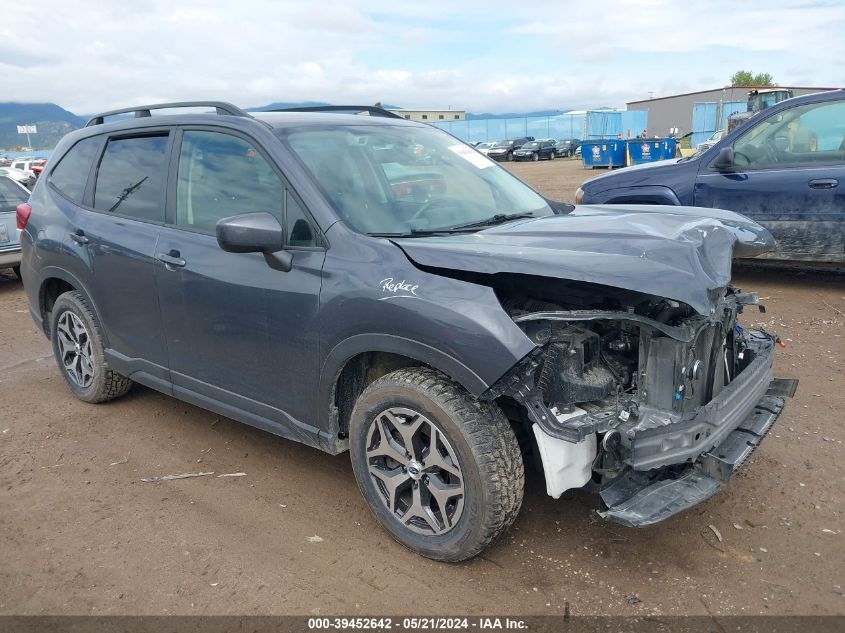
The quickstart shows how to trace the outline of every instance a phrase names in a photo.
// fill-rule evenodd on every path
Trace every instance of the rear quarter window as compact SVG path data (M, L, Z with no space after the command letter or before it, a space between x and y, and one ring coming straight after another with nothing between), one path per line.
M49 182L64 195L78 205L82 203L85 188L92 164L101 141L101 137L89 137L79 141L68 150L53 169L49 178Z

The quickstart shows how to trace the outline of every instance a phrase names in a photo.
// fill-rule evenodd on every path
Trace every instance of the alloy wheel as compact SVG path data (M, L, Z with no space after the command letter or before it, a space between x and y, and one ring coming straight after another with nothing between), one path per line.
M465 495L464 479L455 451L446 437L428 418L408 408L392 407L376 415L367 432L366 449L368 471L382 501L392 514L405 526L415 532L427 535L441 535L447 533L457 524L463 511Z
M63 367L74 383L83 388L90 386L95 376L90 335L82 321L76 314L68 310L60 315L56 328L56 334Z

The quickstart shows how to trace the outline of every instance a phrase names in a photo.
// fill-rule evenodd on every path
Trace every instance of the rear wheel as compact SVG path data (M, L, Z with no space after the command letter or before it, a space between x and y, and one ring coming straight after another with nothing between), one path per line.
M555 158L555 152L553 151L551 151L549 155L549 160L554 160Z
M452 562L463 560L478 554L505 528L513 522L521 505L524 483L524 469L519 446L509 423L496 405L478 401L457 384L438 372L428 368L409 368L390 373L373 382L357 400L350 422L350 451L356 480L372 512L393 537L403 545L429 558Z
M539 160L539 153L534 153L532 159L535 162Z
M95 403L104 402L125 395L132 386L131 380L109 369L104 356L104 344L101 328L93 312L85 298L78 291L69 291L59 296L54 305L51 315L51 338L56 361L68 386L77 398L86 402Z

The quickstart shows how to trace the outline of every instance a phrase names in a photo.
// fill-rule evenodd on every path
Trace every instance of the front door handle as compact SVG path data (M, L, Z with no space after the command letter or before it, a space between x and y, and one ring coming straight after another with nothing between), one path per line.
M84 233L81 229L78 229L69 235L71 239L78 244L83 245L89 243L89 239Z
M181 258L179 250L172 249L167 253L158 253L156 258L165 263L166 267L171 270L177 267L184 267L186 264L186 259Z
M838 180L834 179L818 179L816 180L810 180L808 183L809 187L815 189L832 189L838 186Z

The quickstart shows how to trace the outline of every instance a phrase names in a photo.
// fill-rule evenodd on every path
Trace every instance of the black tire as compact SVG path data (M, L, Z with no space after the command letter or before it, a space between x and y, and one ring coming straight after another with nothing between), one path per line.
M539 153L534 153L532 159L534 162L539 161Z
M496 404L479 401L443 374L429 368L414 367L395 371L380 378L367 387L356 402L350 421L350 450L353 469L359 487L372 512L395 540L419 554L439 561L456 562L476 556L503 530L513 523L521 507L525 476L521 451L510 424ZM444 533L418 533L403 523L399 514L388 507L384 491L370 474L372 456L368 455L368 440L372 442L371 428L388 410L411 410L424 418L446 441L445 451L453 450L460 473L463 495L460 515ZM405 509L405 516L418 516ZM422 484L406 479L410 485Z
M12 267L12 269L14 273L18 280L22 280L21 273L20 264L16 266Z
M513 152L509 151L508 151L506 155L506 161L513 161Z
M555 153L556 152L552 151L549 156L549 160L554 160L555 158Z
M93 311L84 297L78 291L68 291L59 296L54 304L51 315L50 331L54 354L59 368L66 383L74 395L80 400L91 403L102 403L123 396L130 390L132 383L130 379L115 372L109 368L104 356L104 341L101 327ZM94 371L89 383L84 380L80 383L76 378L72 377L72 369L66 368L66 359L68 355L62 351L62 339L59 330L61 322L64 331L64 323L73 319L73 314L85 330L84 334L79 334L79 340L83 348L87 350L88 366ZM78 353L81 345L77 344L76 349Z

